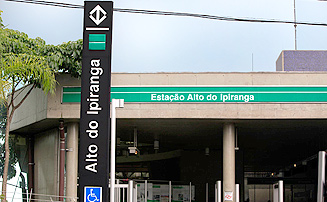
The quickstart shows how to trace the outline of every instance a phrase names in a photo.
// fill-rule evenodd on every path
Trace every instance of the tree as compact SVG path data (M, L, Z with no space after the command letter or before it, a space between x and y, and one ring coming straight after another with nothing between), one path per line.
M6 188L8 173L8 168L10 151L9 142L9 127L14 113L28 97L33 89L37 87L43 89L45 93L53 92L56 84L55 77L55 73L68 73L75 77L81 77L82 52L83 40L72 41L55 46L53 45L46 45L45 41L40 38L31 39L25 33L10 29L6 29L2 22L1 13L0 9L0 105L6 109L5 140L5 145L3 175L2 193L3 193L2 201L6 200ZM25 95L20 98L19 95Z
M55 77L55 70L51 68L49 64L53 55L49 56L45 54L50 47L45 45L45 43L41 38L30 39L26 34L5 28L2 23L1 14L0 16L0 51L1 55L0 62L0 104L7 109L6 118L5 143L5 161L3 171L2 196L2 202L6 201L7 180L10 154L9 137L10 126L14 113L22 104L30 94L34 88L38 87L43 89L44 93L53 92L56 84Z

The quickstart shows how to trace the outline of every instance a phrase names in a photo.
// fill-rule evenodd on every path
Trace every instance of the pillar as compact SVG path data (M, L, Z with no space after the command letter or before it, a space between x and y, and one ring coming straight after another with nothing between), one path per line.
M67 141L66 168L66 194L67 200L65 201L76 201L77 195L77 187L78 167L78 134L79 128L78 123L69 123L67 127L67 138L66 136Z
M35 141L33 136L31 134L28 139L29 143L28 141L28 193L35 193L34 180L34 165L35 167L34 158L34 143ZM34 200L34 195L32 197Z
M323 202L324 200L324 196L325 183L326 176L325 178L326 172L325 173L326 165L326 152L324 151L319 151L318 156L318 176L317 197L317 202Z
M236 201L235 196L236 198L235 189L235 127L233 123L225 123L223 127L223 194L222 192L223 197L223 201L231 202L235 202ZM227 193L232 193L232 200L225 197Z
M284 200L284 196L283 198L284 193L283 195L284 191L283 180L279 180L278 185L278 202L283 202Z

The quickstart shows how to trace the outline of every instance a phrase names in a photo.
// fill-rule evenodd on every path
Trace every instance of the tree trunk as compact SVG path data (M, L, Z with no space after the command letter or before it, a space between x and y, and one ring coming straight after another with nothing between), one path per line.
M5 135L5 161L3 173L2 193L1 202L6 202L7 184L8 173L9 163L10 152L9 145L9 138L10 126L15 110L21 106L22 104L30 94L33 89L34 89L35 85L36 84L33 84L26 94L23 97L15 107L14 102L15 96L14 98L15 90L15 86L13 83L13 86L9 104L7 103L6 102L7 114L6 128ZM12 78L14 84L14 78Z
M5 140L5 161L3 173L2 193L3 196L1 202L6 202L7 185L7 181L9 162L10 153L9 146L9 136L10 126L14 111L14 109L10 112L9 106L7 106L7 119L6 123Z

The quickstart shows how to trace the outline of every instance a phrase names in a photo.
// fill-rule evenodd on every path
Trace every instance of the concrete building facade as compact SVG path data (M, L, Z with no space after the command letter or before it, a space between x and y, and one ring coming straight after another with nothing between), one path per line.
M327 51L325 50L285 50L283 51L282 51L279 57L276 62L276 70L279 71L327 71Z
M327 126L327 73L303 72L239 73L227 73L212 72L208 73L112 73L113 98L126 98L125 107L117 110L117 134L120 143L117 149L117 172L122 173L122 179L127 173L144 172L146 179L191 182L195 185L195 201L205 201L205 183L212 185L218 180L223 180L223 192L235 192L235 184L240 184L240 201L253 200L257 201L272 200L273 191L264 186L272 185L282 178L286 184L286 201L295 201L305 197L310 201L314 201L315 157L319 150L325 150L327 146L326 130ZM64 120L66 135L66 196L77 197L78 173L78 144L80 109L78 89L81 81L65 74L57 76L58 84L54 95L46 95L39 89L34 89L30 96L14 116L11 127L11 133L27 140L25 146L30 156L28 164L20 157L23 171L29 172L29 182L36 194L58 195L59 163L59 120ZM136 130L140 152L138 157L126 155L127 146L132 140ZM144 89L161 87L167 90L144 93ZM141 89L131 96L123 89L136 88ZM210 201L213 197L213 185L209 189ZM154 141L160 141L159 147L154 149ZM182 95L185 100L178 100ZM176 100L171 98L176 95ZM169 100L164 100L167 95ZM143 99L143 95L149 96ZM301 187L304 183L306 188Z

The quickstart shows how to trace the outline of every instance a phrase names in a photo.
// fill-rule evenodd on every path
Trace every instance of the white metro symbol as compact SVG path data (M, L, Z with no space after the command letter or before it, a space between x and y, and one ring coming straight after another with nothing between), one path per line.
M93 189L90 189L90 193L87 197L87 200L90 202L94 202L99 201L99 200L96 195L96 194L93 193Z
M99 5L97 5L91 12L90 10L89 16L92 21L97 25L99 25L102 21L106 19L107 18L106 14L107 15L106 11ZM93 16L95 13L95 17Z

